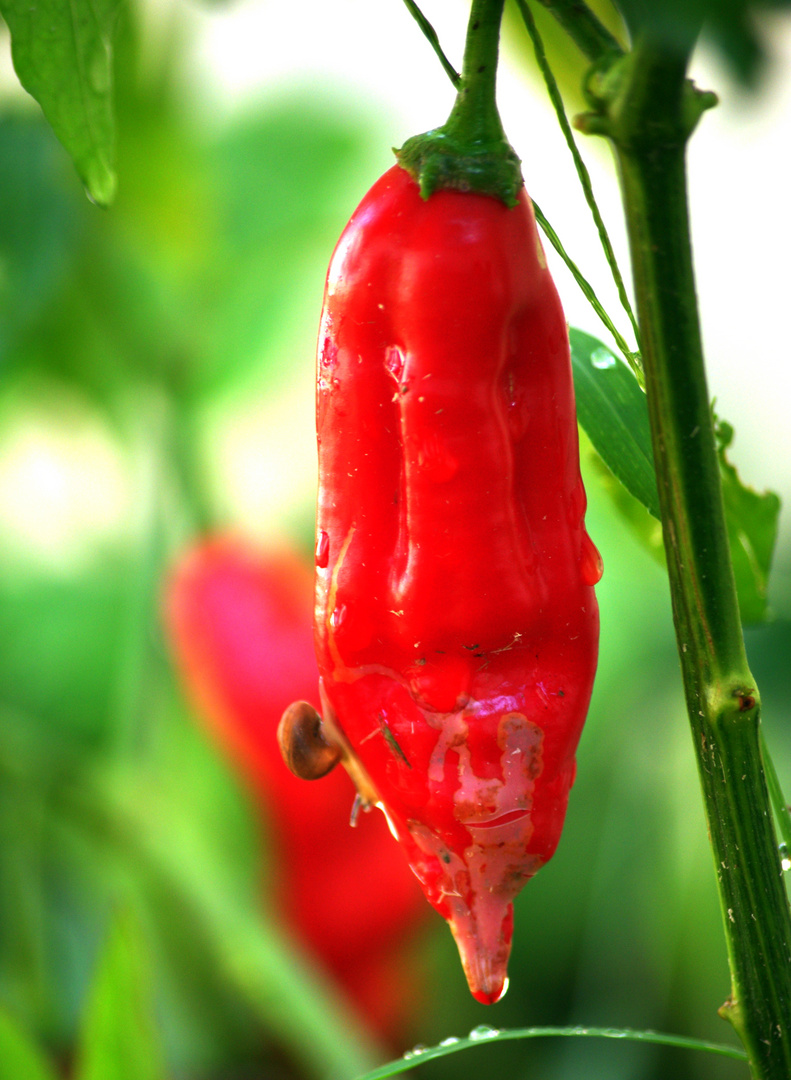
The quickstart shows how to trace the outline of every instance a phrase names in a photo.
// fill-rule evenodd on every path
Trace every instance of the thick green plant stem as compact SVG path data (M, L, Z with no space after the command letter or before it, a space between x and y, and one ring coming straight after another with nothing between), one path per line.
M686 55L670 54L648 38L638 40L632 53L600 69L588 85L595 112L580 119L579 127L611 138L619 169L628 230L674 617L686 697L714 855L732 978L731 996L720 1012L733 1024L745 1046L753 1076L762 1080L787 1080L791 1075L791 918L783 884L759 744L759 696L746 659L726 533L714 435L698 319L688 219L685 144L704 109L713 103L712 96L699 93L686 78Z

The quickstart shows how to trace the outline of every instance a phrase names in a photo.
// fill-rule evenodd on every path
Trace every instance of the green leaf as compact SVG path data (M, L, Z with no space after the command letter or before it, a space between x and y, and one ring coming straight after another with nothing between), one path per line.
M586 1037L615 1039L673 1046L683 1049L697 1050L746 1061L746 1053L740 1048L676 1035L627 1029L568 1027L535 1027L499 1031L482 1024L471 1031L468 1038L448 1038L436 1047L418 1047L404 1054L402 1059L390 1062L364 1075L358 1080L380 1080L412 1070L415 1066L453 1053L496 1042L543 1037Z
M623 486L656 520L661 520L655 477L646 398L637 381L621 358L591 335L576 329L570 329L572 364L579 422L602 461ZM736 470L727 459L726 450L733 438L733 428L718 420L716 428L725 514L742 622L747 625L759 623L767 619L767 596L768 580L777 533L780 499L772 492L758 493L742 483ZM657 554L656 536L653 530L638 527L637 531L653 555ZM616 496L616 501L632 527L636 526L634 509Z
M590 65L583 53L572 44L564 28L545 5L545 0L530 0L530 8L542 39L549 62L570 113L579 112L588 107L582 87ZM543 86L543 79L536 64L532 45L516 5L506 4L504 15L504 35L512 52L521 57L523 73ZM616 5L610 0L589 0L587 6L615 37L624 42L628 40L623 21Z
M594 337L578 329L570 329L571 351L578 419L595 449L610 470L630 493L658 520L660 515L645 395L628 367L616 354Z
M139 927L128 912L124 912L115 920L99 963L85 1013L75 1080L164 1080L165 1074L162 1055L154 1023L151 997L146 967L144 942Z
M0 1080L57 1080L57 1075L29 1037L16 1023L8 1013L0 1008Z
M304 1075L321 1080L355 1076L383 1057L373 1038L330 981L322 976L278 922L256 907L248 893L250 882L243 884L226 873L225 853L217 852L214 838L176 786L170 795L145 782L137 771L118 771L111 786L98 785L93 795L97 805L107 807L109 825L139 870L146 887L156 899L160 920L162 911L175 912L193 940L201 942L211 962L211 970L233 993L239 1008L249 1009L265 1030L274 1036ZM139 1080L138 1077L92 1076L79 1076L76 1080Z
M56 135L72 158L91 199L99 205L107 205L113 200L116 184L114 168L114 122L111 102L112 72L111 27L120 0L39 0L34 5L25 0L0 0L0 10L11 32L14 67L23 86L39 103Z
M726 451L733 439L733 428L725 422L717 420L715 431L717 437L724 506L732 560L737 586L742 623L758 624L767 618L767 588L773 553L777 537L780 499L773 491L758 493L742 483L734 466L727 460Z

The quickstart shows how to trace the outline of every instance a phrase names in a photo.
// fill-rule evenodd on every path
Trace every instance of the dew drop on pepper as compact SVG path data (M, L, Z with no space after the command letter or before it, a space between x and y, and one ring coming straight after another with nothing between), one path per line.
M320 530L317 537L315 552L315 564L317 568L324 569L328 566L330 549L330 539L328 533L324 530Z
M583 529L581 544L581 570L584 583L589 586L595 586L601 579L603 572L603 562L600 554L587 533Z

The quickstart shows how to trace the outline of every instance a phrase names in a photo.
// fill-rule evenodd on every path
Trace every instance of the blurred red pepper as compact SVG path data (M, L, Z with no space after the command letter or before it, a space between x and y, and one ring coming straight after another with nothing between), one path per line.
M348 780L340 771L319 785L304 784L287 771L275 742L277 725L284 708L296 696L316 700L318 675L312 640L313 579L309 567L292 553L263 554L237 539L227 537L203 541L180 558L167 583L165 601L166 622L175 658L196 708L245 779L262 812L275 845L276 873L271 882L280 911L293 929L342 984L370 1022L382 1032L393 1032L414 1007L415 985L410 985L402 948L407 935L421 921L424 903L419 887L389 837L381 815L362 815L356 830L349 827L352 793Z

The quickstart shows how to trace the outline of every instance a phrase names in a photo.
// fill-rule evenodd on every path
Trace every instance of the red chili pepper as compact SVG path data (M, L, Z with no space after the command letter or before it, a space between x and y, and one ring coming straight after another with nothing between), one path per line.
M249 784L273 844L273 874L267 884L288 924L337 977L376 1028L391 1034L413 1011L416 979L407 962L399 961L406 937L420 921L425 907L420 892L395 848L387 840L385 823L370 814L353 830L348 829L351 802L348 783L340 771L320 785L304 785L287 770L278 752L275 733L283 708L295 696L315 697L318 677L312 639L313 580L309 568L298 557L285 553L264 555L239 540L227 537L204 541L181 556L166 585L165 615L175 657L200 714Z
M394 166L367 193L338 242L328 273L318 349L317 417L319 476L315 633L325 723L304 705L285 717L281 740L298 770L312 776L325 769L336 748L364 801L381 806L429 900L451 925L472 994L483 1003L497 1001L504 989L513 928L513 898L556 849L575 772L575 752L588 706L597 659L598 613L593 587L601 575L601 561L584 528L585 494L580 476L575 408L565 319L548 270L515 154L505 139L494 96L502 0L472 0L459 93L447 124L405 143ZM309 765L312 743L322 767Z
M512 933L512 900L529 878L551 857L557 845L575 772L575 752L589 701L597 658L598 615L593 586L601 575L601 561L584 528L585 495L579 471L578 441L566 325L523 188L513 210L491 196L441 189L424 201L413 177L396 165L377 182L356 210L338 244L328 274L319 343L317 417L319 452L316 641L327 725L340 745L364 796L382 807L431 903L451 924L473 996L488 1004L502 994Z

